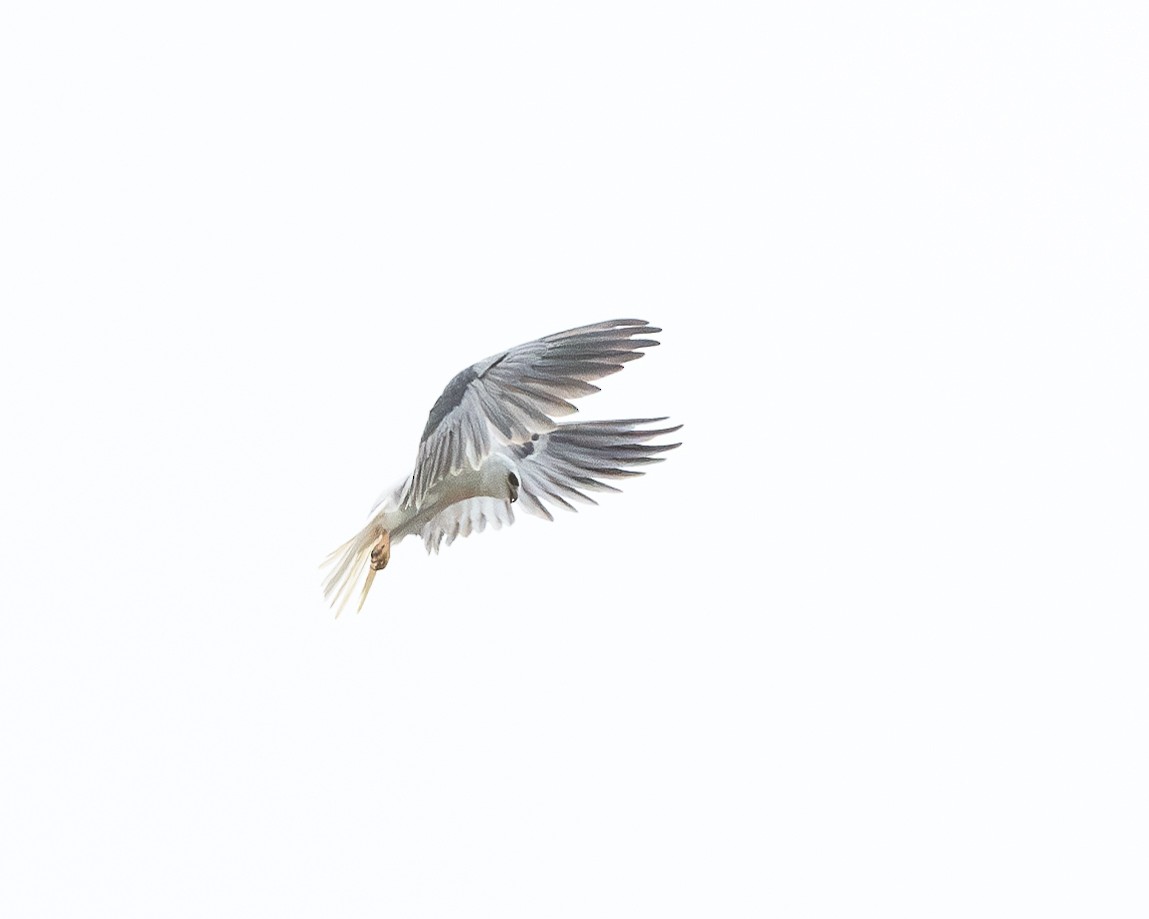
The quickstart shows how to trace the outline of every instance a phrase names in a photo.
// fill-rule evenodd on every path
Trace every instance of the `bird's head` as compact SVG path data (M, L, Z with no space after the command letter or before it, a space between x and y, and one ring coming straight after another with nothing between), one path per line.
M483 468L483 493L493 497L513 503L517 501L521 483L514 463L506 456L496 454L489 458Z

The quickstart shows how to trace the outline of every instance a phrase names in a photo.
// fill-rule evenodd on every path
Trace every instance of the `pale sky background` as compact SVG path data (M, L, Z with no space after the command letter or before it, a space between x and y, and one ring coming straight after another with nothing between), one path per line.
M676 917L1146 916L1149 855L1149 491L1146 484L1149 16L1143 3L676 3L16 3L0 12L0 362L4 474L0 482L0 914L5 916ZM321 597L318 561L359 527L378 492L409 470L428 410L450 377L473 361L538 335L613 317L642 317L664 328L661 345L581 403L583 419L665 414L684 424L682 449L598 508L466 539L430 558L415 539L397 546L363 613L334 619Z

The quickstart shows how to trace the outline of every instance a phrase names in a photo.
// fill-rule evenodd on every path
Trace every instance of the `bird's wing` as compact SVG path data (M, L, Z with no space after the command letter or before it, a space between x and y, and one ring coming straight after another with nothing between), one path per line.
M585 491L620 491L600 480L636 476L644 473L631 467L661 462L658 454L675 448L681 444L647 444L653 438L677 431L682 425L653 429L642 425L656 424L667 419L655 418L558 425L551 433L536 435L522 443L501 445L499 449L515 464L521 482L518 494L521 506L532 514L554 520L544 501L574 511L571 500L592 504L596 503ZM510 501L487 497L477 497L451 504L425 524L420 533L428 552L438 552L445 537L448 546L458 537L483 531L490 523L496 530L515 521Z
M663 458L655 455L678 447L680 443L648 444L653 438L680 430L681 425L653 429L641 426L663 422L666 418L652 418L564 424L520 444L510 444L505 449L516 464L521 484L518 495L521 507L528 512L549 520L554 520L544 501L571 511L577 510L570 501L597 504L585 491L620 491L600 480L640 476L642 472L631 467L663 462Z
M515 522L511 502L489 497L476 497L451 504L424 525L420 535L428 552L438 552L444 538L449 546L458 536L467 537L473 532L481 532L490 524L495 530Z
M497 444L525 443L534 434L547 433L555 428L554 418L576 412L570 400L599 391L590 381L617 372L626 362L642 357L641 349L659 344L654 339L633 337L662 331L641 320L612 320L556 333L509 349L470 366L451 380L431 410L419 445L415 468L401 499L404 507L417 507L441 479L462 469L466 463L476 469Z

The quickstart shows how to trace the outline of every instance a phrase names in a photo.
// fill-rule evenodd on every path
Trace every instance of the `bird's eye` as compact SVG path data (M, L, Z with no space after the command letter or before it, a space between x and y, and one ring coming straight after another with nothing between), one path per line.
M508 476L508 480L512 486L516 488L519 487L520 483L518 478L514 472L510 472Z

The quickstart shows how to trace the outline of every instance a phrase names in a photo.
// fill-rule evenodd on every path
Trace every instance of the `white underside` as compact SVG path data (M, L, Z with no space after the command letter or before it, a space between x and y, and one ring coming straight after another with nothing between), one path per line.
M515 468L508 458L498 452L487 457L478 469L467 466L458 472L445 478L429 491L423 501L416 507L402 507L398 500L403 488L385 500L374 520L377 526L390 531L393 544L409 535L420 532L426 524L453 505L469 499L482 497L506 500L510 498L510 487L506 477Z
M510 459L498 451L486 457L480 468L468 466L446 477L433 487L418 506L404 507L401 500L407 486L405 482L384 498L368 524L350 540L332 553L328 560L333 569L327 581L325 593L340 610L353 591L354 586L367 572L371 550L385 530L389 532L392 546L409 535L420 533L443 513L443 531L456 532L466 525L472 515L463 503L476 498L494 499L500 502L509 502L512 490L507 477L515 468ZM442 538L437 528L435 534L427 533L429 549L432 535Z

